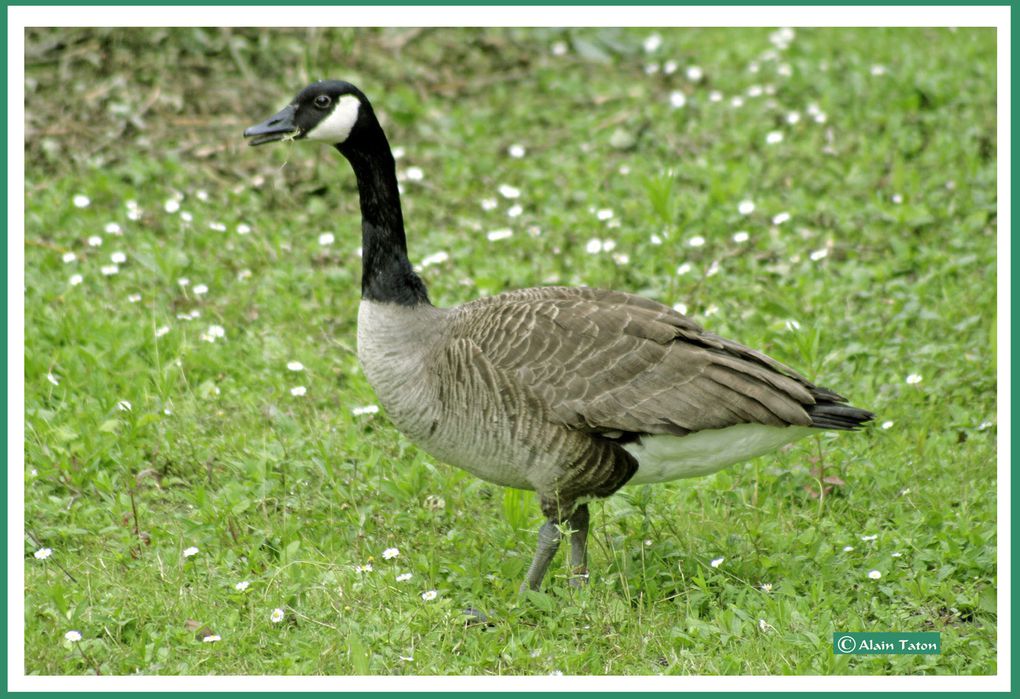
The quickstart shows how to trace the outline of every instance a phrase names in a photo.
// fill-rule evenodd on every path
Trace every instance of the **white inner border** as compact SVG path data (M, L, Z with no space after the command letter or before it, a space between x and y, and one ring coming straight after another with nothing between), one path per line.
M94 7L67 7L8 7L8 353L8 506L8 635L9 691L420 691L819 691L1007 691L1011 688L1010 387L1010 102L1010 7L569 7L399 7L300 7L188 7ZM996 27L998 31L998 346L998 675L987 677L813 677L455 677L433 678L401 677L24 677L24 491L24 28L28 26L297 26L300 18L313 18L322 26L701 26L705 27L748 26L925 26Z

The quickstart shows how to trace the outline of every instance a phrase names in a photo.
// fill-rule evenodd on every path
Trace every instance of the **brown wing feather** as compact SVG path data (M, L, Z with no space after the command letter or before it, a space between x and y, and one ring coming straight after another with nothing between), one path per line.
M595 432L662 433L682 434L746 423L773 425L811 425L810 409L818 400L843 402L839 395L817 387L791 369L761 353L704 331L694 321L655 301L625 293L584 288L547 287L514 291L474 302L458 308L450 328L454 336L470 337L492 363L527 385L546 402L552 416L571 427Z

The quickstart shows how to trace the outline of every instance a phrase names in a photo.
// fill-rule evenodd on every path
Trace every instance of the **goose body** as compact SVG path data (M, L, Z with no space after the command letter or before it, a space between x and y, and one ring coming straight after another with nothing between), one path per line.
M318 140L334 145L350 162L357 177L362 216L363 278L358 320L358 358L392 424L432 456L496 484L537 491L547 523L539 531L539 546L524 584L537 589L559 542L561 521L571 528L571 564L580 580L586 577L587 500L610 495L627 483L652 483L709 474L823 429L852 430L874 417L870 412L847 405L843 397L812 382L764 354L706 331L692 320L661 303L623 292L585 288L547 287L510 291L447 309L432 306L423 283L409 264L393 160L387 141L364 94L346 82L328 81L310 84L279 114L245 132L254 145L284 138Z

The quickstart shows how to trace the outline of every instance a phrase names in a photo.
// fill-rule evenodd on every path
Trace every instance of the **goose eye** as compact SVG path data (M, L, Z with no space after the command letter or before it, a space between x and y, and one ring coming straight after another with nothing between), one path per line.
M315 106L320 109L325 109L330 105L331 101L330 97L326 95L318 95L313 102Z

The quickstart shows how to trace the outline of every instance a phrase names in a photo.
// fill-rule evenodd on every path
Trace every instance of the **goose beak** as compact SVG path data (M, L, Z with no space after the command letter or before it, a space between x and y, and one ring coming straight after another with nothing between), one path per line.
M248 145L255 146L270 142L283 140L286 136L296 134L298 129L294 122L296 109L294 105L289 105L282 110L262 123L250 127L244 131L244 137L252 139Z

